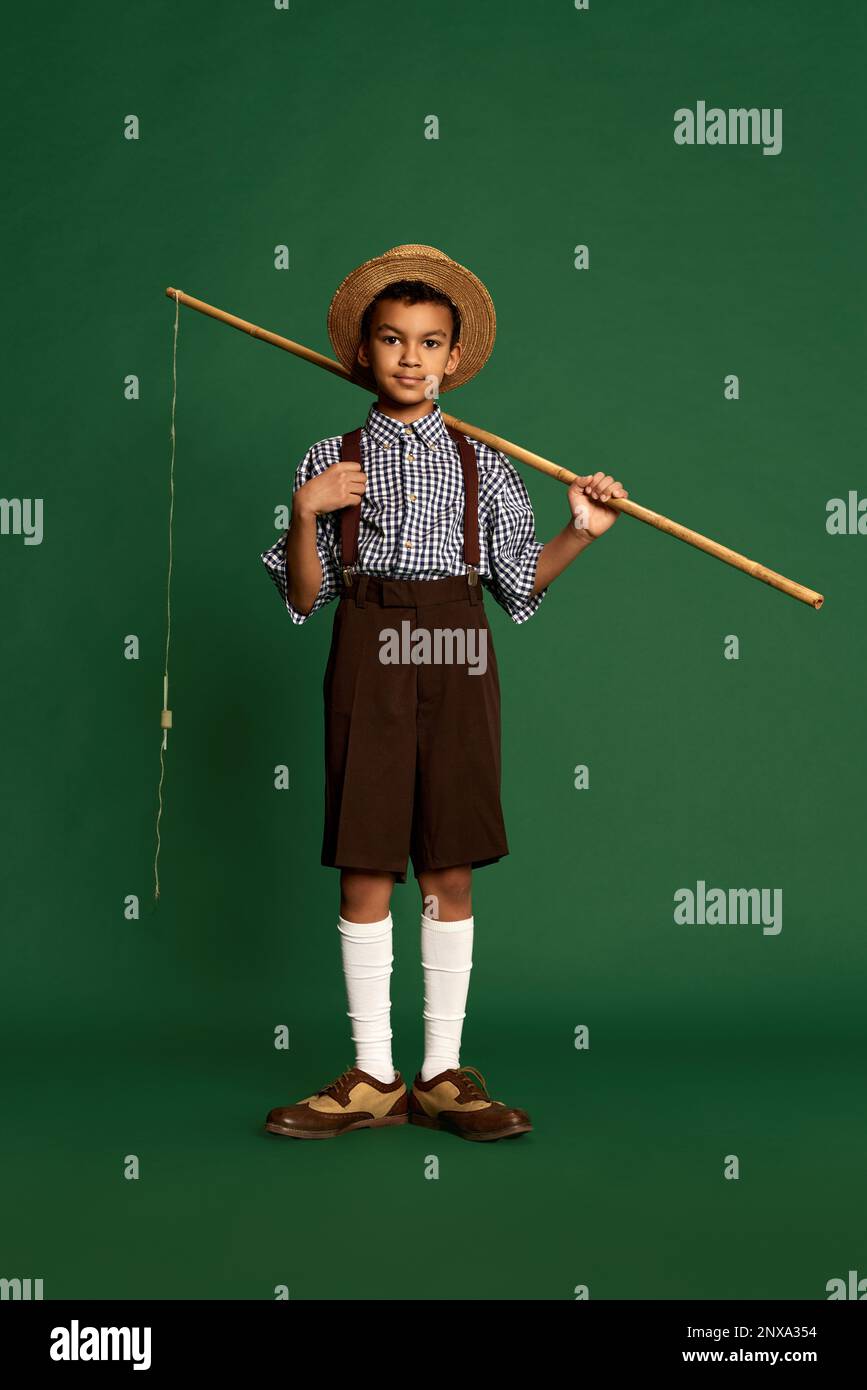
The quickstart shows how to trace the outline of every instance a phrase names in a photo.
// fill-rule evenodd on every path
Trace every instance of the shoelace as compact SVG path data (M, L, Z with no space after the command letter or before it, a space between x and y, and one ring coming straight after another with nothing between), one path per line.
M320 1095L328 1095L338 1100L341 1105L345 1104L349 1097L350 1077L355 1068L351 1066L345 1069L341 1074L325 1087L315 1094Z
M488 1094L485 1079L477 1068L470 1066L461 1066L456 1070L465 1077L465 1087L473 1099L481 1098L492 1102L492 1097ZM481 1089L471 1078L467 1073L474 1073L481 1083ZM494 1104L502 1104L498 1101L493 1101Z

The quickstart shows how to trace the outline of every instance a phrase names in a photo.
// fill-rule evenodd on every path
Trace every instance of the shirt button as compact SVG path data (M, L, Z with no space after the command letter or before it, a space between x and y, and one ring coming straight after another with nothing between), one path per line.
M406 540L405 544L405 548L411 548L412 546L412 542Z
M409 496L409 500L414 502L416 499L416 494L410 494Z
M406 428L405 426L405 434L410 435L412 435L413 432L411 427L407 426Z
M414 457L413 453L409 452L407 456L407 461L412 461Z

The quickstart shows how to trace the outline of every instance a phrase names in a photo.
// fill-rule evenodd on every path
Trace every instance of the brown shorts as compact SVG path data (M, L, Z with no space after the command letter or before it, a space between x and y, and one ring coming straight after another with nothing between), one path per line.
M391 872L404 884L409 856L415 872L466 864L479 868L509 854L500 799L500 694L497 664L479 583L470 587L465 576L428 580L379 580L361 574L344 592L336 608L330 652L323 684L325 704L325 822L321 863L328 866Z

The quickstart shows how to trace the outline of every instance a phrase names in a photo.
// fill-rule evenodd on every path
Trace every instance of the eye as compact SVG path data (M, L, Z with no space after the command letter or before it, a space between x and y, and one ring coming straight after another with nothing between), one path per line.
M382 336L382 341L387 343L397 341L396 336L394 335L388 334Z
M439 346L438 340L432 339L425 340L428 345L429 344L435 348Z

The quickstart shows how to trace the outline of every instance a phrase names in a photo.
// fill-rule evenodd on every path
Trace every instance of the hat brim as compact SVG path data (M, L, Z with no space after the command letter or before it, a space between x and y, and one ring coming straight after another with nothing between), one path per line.
M395 248L362 264L345 277L332 298L327 317L328 334L339 360L359 384L376 391L377 385L372 373L357 361L362 316L367 306L382 289L399 280L421 280L447 295L458 308L461 318L461 357L453 374L443 377L439 387L440 393L466 383L482 369L491 354L496 336L496 315L492 299L482 282L468 269L433 247L409 245Z

